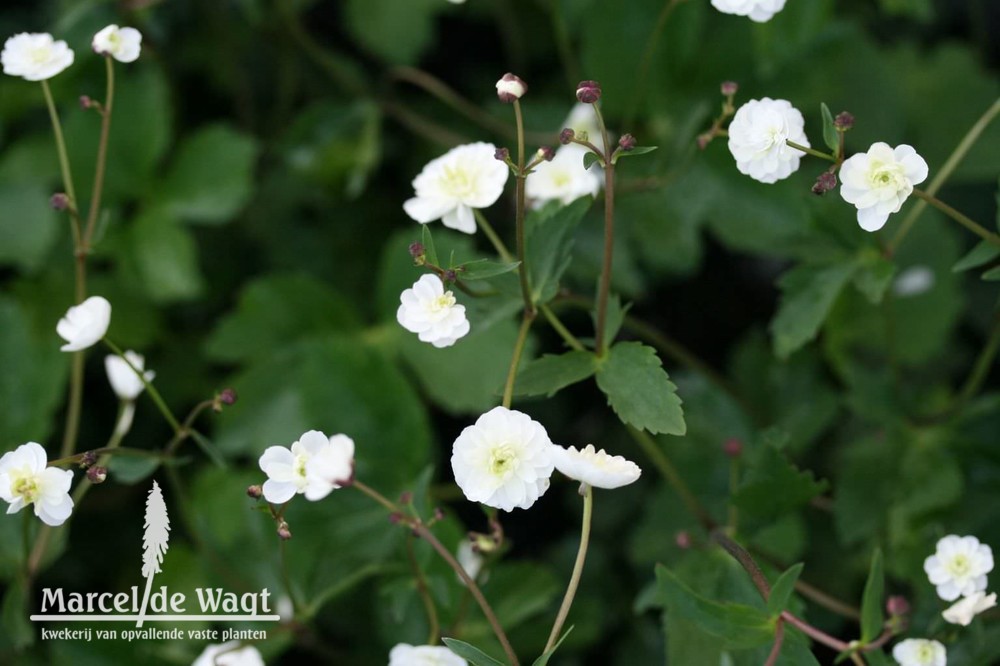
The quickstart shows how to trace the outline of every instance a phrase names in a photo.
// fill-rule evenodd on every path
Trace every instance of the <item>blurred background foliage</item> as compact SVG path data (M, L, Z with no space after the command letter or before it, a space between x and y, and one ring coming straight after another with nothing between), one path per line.
M767 25L717 13L706 0L681 2L658 29L665 0L468 0L223 0L7 0L0 9L0 34L49 30L77 50L77 63L51 82L63 116L78 191L89 191L100 118L75 102L103 91L102 63L88 53L91 35L109 22L135 26L145 34L143 57L119 72L106 195L89 288L114 303L111 339L145 354L163 394L178 415L228 385L241 400L205 426L225 464L215 464L189 442L167 494L176 527L160 583L181 589L220 584L235 590L282 589L273 522L252 510L244 488L263 479L255 460L268 444L288 444L307 429L349 433L358 443L358 477L389 496L412 489L425 514L442 505L449 517L436 528L452 548L467 529L485 530L483 513L458 499L447 462L455 435L496 402L516 332L514 308L470 307L474 333L447 351L422 345L393 321L399 292L419 275L405 249L421 232L400 208L420 167L452 145L479 139L512 145L513 118L495 99L493 81L515 70L532 88L523 102L531 137L553 144L582 77L601 81L608 124L660 150L622 165L614 289L659 336L627 324L621 338L645 337L657 345L684 402L688 435L656 439L718 522L737 506L740 540L754 548L771 575L802 560L803 580L856 607L874 547L885 552L889 591L911 598L914 626L952 638L934 619L940 606L920 567L938 537L969 533L998 548L1000 399L995 376L967 399L959 394L982 347L996 336L996 290L990 264L953 268L976 240L933 211L925 212L891 261L837 195L818 198L808 191L823 166L807 159L794 177L769 187L739 175L722 139L699 152L694 140L718 112L720 81L739 81L738 102L765 96L788 99L805 114L812 145L821 145L820 102L856 115L847 150L864 150L873 141L913 144L935 171L998 94L1000 6L988 0L794 0ZM663 563L699 595L763 607L745 573L715 546L612 414L590 382L546 400L518 401L562 445L596 444L641 462L642 482L614 493L598 493L592 550L559 664L757 664L762 650L734 649L676 613L664 613L653 564ZM58 442L69 366L53 329L72 298L72 251L66 220L47 206L61 184L40 87L5 76L0 96L0 451L31 441ZM408 539L358 493L342 490L321 503L294 502L287 515L295 538L287 546L297 613L260 646L270 663L384 664L392 644L423 642L427 627L406 557ZM571 484L558 482L533 510L502 517L511 549L491 570L483 589L526 657L539 654L570 568L578 539L579 500ZM153 469L120 458L109 483L89 493L37 585L81 591L117 590L138 584L140 505ZM189 663L202 647L196 643L36 642L12 587L3 600L0 652L25 663ZM995 221L1000 124L985 133L942 190L940 197L989 227ZM499 654L486 625L451 573L423 543L413 543L443 617L457 636ZM117 408L98 353L88 355L81 450L104 445ZM564 293L591 295L601 256L601 223L597 205L579 225ZM980 666L1000 658L1000 630L987 621L949 648L949 664ZM126 446L160 449L171 434L150 403L142 400ZM12 579L21 559L20 516L0 516L0 579ZM794 607L835 636L856 637L857 624L799 599ZM434 227L438 245L468 257L490 253L483 238L455 237ZM589 314L571 297L554 302L575 332L590 336ZM506 238L513 238L513 196L506 196L487 214ZM735 490L722 444L732 437L746 446ZM530 353L561 350L557 336L539 324ZM795 648L780 663L812 663ZM816 660L830 664L834 654L816 647ZM693 547L677 546L680 531L689 533Z

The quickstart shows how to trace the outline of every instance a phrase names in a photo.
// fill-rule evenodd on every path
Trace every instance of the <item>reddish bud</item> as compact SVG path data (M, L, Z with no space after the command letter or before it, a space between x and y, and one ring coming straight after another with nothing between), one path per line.
M710 134L702 134L697 137L697 145L700 150L705 150L707 146L710 142L712 138Z
M632 151L636 147L637 143L633 135L627 133L621 136L618 143L620 149L624 152Z
M567 145L572 142L575 138L575 131L571 128L564 128L559 135L559 142L564 145Z
M50 206L55 210L59 211L66 210L69 205L69 197L64 193L55 193L50 199Z
M283 520L278 523L277 534L281 539L286 541L292 538L292 534L288 525L284 520Z
M79 103L82 109L87 110L91 108L95 105L92 99L87 95L81 95L79 99Z
M544 146L539 148L537 152L537 157L544 161L551 161L554 157L555 153L554 149L548 146Z
M736 438L730 438L723 444L723 451L725 455L731 458L737 458L741 456L743 451L743 445L742 441Z
M445 518L445 514L443 510L439 507L435 507L433 515L433 519L436 521L440 521Z
M517 76L512 73L506 73L496 82L496 87L499 100L504 103L512 103L520 98L527 92L528 88L527 84Z
M417 259L422 258L425 253L425 249L424 245L420 242L414 242L409 245L408 250L409 253L412 258Z
M691 535L686 531L679 531L675 536L675 543L678 548L685 550L690 548L692 544Z
M93 484L98 484L102 483L106 480L108 471L106 467L95 465L88 468L86 473L87 479Z
M235 390L231 388L225 388L220 392L219 397L220 402L226 405L232 405L236 403L238 399L238 396Z
M836 187L838 183L836 175L830 172L822 172L817 178L811 190L815 194L822 195Z
M263 495L262 487L259 485L252 485L248 487L246 492L248 497L252 499L259 500Z
M494 156L496 160L500 161L505 162L509 161L509 151L506 147L501 147L496 149Z
M845 111L838 114L834 119L834 125L836 129L843 131L849 130L853 127L855 120L854 116L850 113Z
M601 97L602 91L599 83L592 80L588 80L579 82L576 92L576 97L581 103L592 104L598 101Z
M397 512L394 512L389 515L389 519L390 523L394 524L398 524L403 521L403 515Z
M403 505L410 505L413 501L413 494L409 491L405 491L400 495L399 499L399 503Z
M895 617L906 615L910 612L910 606L907 600L903 596L895 595L889 597L886 602L886 611L890 616Z
M97 460L97 454L92 451L88 451L80 455L79 466L85 469L95 464Z
M721 94L725 96L731 96L735 95L738 91L738 84L733 81L724 81L720 86Z
M446 282L455 282L457 279L457 274L455 270L448 269L443 272L442 279Z

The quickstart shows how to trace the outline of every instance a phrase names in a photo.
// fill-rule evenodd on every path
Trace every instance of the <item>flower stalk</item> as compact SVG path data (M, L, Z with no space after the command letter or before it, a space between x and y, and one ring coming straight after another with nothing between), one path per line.
M583 513L580 544L570 580L556 619L543 652L548 653L556 644L573 603L583 571L587 553L591 528L593 504L593 488L585 483L581 484L580 493L583 497Z

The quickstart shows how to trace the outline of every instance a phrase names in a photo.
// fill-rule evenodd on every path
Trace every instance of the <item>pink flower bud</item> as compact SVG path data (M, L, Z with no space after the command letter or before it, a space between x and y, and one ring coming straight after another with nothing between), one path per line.
M69 205L69 197L64 193L55 193L50 199L50 206L55 210L59 211L66 210Z
M86 475L88 480L93 484L98 484L102 483L106 480L108 471L106 467L95 465L88 468Z
M821 195L837 187L838 182L836 175L830 172L823 172L817 177L816 181L811 190L814 194Z
M496 160L503 162L507 162L509 159L509 151L506 147L501 147L496 149L494 156Z
M620 149L624 152L632 151L636 147L637 143L633 135L626 133L620 137L618 144Z
M575 138L575 131L570 128L564 128L560 133L559 138L560 144L567 145L572 142Z
M677 547L683 550L689 549L692 545L692 541L690 535L687 531L678 531L675 536L675 543Z
M738 90L738 83L731 81L725 81L720 85L721 94L725 96L731 96L736 94Z
M742 441L736 438L730 438L723 444L723 451L725 455L731 458L737 458L741 456L743 451L743 445Z
M554 158L555 152L550 146L544 146L539 148L537 152L538 157L544 161L550 161Z
M292 534L288 525L284 520L283 520L278 523L277 534L281 539L286 541L292 538Z
M583 103L592 104L598 101L601 97L601 88L598 82L591 80L586 80L579 83L576 92L576 96L579 101Z
M247 488L247 493L248 497L256 500L260 499L263 495L262 487L259 485L252 485Z
M895 595L889 597L886 602L886 610L889 615L893 617L903 616L908 614L910 610L910 606L907 600L903 596Z
M838 130L845 131L850 129L854 126L855 118L851 113L845 111L838 114L834 119L834 125Z
M504 103L512 103L522 97L528 90L527 84L517 76L511 73L505 73L501 79L497 81L496 87L499 100Z
M237 402L238 396L235 390L231 388L225 388L219 393L219 398L222 403L226 405L232 405Z

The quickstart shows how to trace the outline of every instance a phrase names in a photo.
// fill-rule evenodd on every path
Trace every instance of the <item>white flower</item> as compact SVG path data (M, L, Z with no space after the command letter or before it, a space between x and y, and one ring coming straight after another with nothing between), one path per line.
M128 363L118 355L109 355L105 357L105 368L110 383L115 393L121 401L134 401L144 389L144 385L135 371L130 367L129 363L140 371L144 371L144 356L130 350L125 352L124 356L128 359ZM149 370L142 373L147 383L152 381L155 377L155 371Z
M945 649L942 643L935 640L919 639L906 639L896 645L893 649L892 655L900 666L946 666L947 662Z
M766 22L783 9L786 0L711 0L711 5L723 13L749 17L752 20L758 22Z
M109 55L120 62L127 63L133 62L138 59L141 50L142 34L137 30L130 27L121 28L112 24L99 31L94 37L92 43L93 50L100 55Z
M597 488L614 489L633 483L640 477L641 470L635 463L620 456L611 456L603 449L596 451L594 445L590 444L578 451L573 447L564 448L560 446L553 446L552 457L555 468L568 477Z
M467 661L452 652L447 647L435 646L415 646L401 643L392 648L389 654L389 666L467 666Z
M855 154L844 162L840 169L841 197L858 209L857 219L861 227L867 231L874 231L883 227L890 214L897 212L913 190L914 186L924 181L928 174L928 167L924 159L910 146L904 144L894 148L883 142L877 142L870 147L867 153Z
M469 577L475 582L481 570L484 563L484 558L473 547L472 542L468 539L463 539L459 544L456 555L457 560ZM464 586L465 584L464 580L458 577L459 582Z
M92 296L79 305L70 307L65 315L57 324L57 334L68 342L61 347L62 351L74 352L88 348L103 338L110 324L111 306L107 300L99 296Z
M471 234L477 229L472 209L486 208L496 202L501 195L510 172L506 165L495 158L496 146L481 142L459 146L428 163L413 182L416 196L404 202L404 210L411 218L420 223L427 223L439 219L448 227Z
M192 666L265 666L265 663L259 651L251 645L240 647L240 641L230 641L222 644L208 645L205 649L193 663Z
M52 526L61 526L70 515L74 505L69 493L73 473L69 471L47 466L47 455L45 450L39 443L29 442L0 457L0 498L9 503L7 514L14 514L27 505L34 504L34 513L46 524Z
M751 100L737 110L728 130L729 134L728 146L731 153L736 160L739 171L763 183L772 183L785 178L798 169L802 152L785 144L790 141L809 148L810 144L804 132L804 119L801 113L786 100L773 100L766 97L760 100Z
M976 615L997 605L995 592L988 595L983 592L977 592L959 600L942 613L943 618L950 623L968 626Z
M558 149L552 161L544 161L534 167L532 172L527 178L525 186L525 194L534 205L541 205L548 201L557 200L565 205L583 196L595 196L600 189L602 179L601 170L596 167L588 170L583 166L583 157L590 150L578 144L569 144Z
M445 291L442 280L433 274L425 274L410 288L403 291L400 298L401 304L397 311L397 321L410 332L417 333L420 340L438 348L449 347L469 332L470 326L465 314L465 307L457 303L452 291Z
M949 535L939 540L936 547L936 553L925 560L924 569L931 583L936 586L938 595L945 601L954 601L960 596L968 596L985 590L987 586L987 575L994 567L992 549L973 536L960 537L956 535Z
M553 445L543 427L525 414L502 407L496 407L480 417L473 426L466 427L454 442L451 463L456 482L469 500L507 511L517 508L528 509L549 488L549 478L553 472L552 451Z
M20 33L7 39L0 57L5 74L21 77L30 81L42 81L53 77L69 67L74 62L74 53L64 41L55 41L50 33Z
M267 501L276 504L287 502L296 494L304 494L309 501L317 501L325 497L333 490L350 481L353 476L354 441L345 435L338 435L328 438L320 431L308 431L288 448L277 446L268 447L259 460L259 465L269 478L263 485L263 494Z
M893 285L893 291L897 296L904 297L916 296L924 293L930 290L934 285L936 281L934 271L926 266L921 265L908 268L900 273Z

